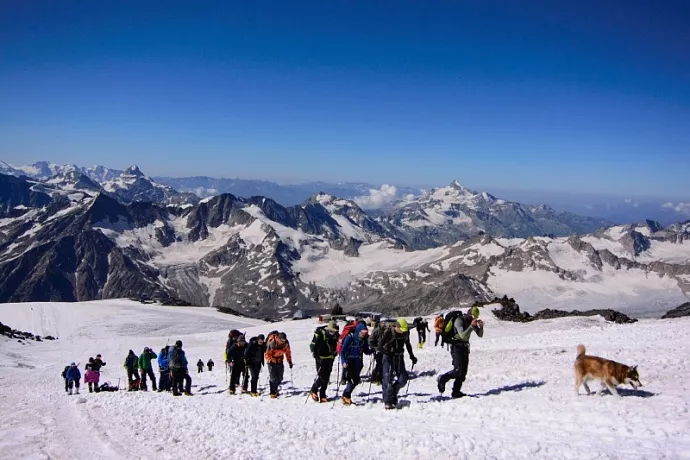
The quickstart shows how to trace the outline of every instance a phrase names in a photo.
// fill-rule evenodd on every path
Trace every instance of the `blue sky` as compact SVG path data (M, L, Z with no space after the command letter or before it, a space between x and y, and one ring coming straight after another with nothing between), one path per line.
M119 168L135 163L150 175L199 175L254 178L282 181L338 180L419 185L443 185L455 178L473 187L680 196L690 196L690 3L621 2L406 1L368 2L144 2L44 1L0 3L0 159L16 165L45 159L60 163L101 164Z

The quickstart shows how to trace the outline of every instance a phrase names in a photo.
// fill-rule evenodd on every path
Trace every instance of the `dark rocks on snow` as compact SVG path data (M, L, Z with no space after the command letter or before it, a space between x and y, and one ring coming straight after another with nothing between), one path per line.
M662 319L666 319L683 317L690 316L690 302L687 302L674 309L669 311L661 317Z
M637 319L631 318L624 314L610 309L580 311L576 310L568 312L564 311L548 309L542 310L533 315L533 316L526 312L520 312L519 306L513 301L501 301L502 309L494 309L493 312L498 319L506 321L521 322L528 322L536 320L558 318L574 316L594 316L599 315L608 321L623 324L638 322Z
M5 336L9 338L17 339L21 344L23 340L32 340L40 342L44 340L57 340L51 336L47 336L43 338L40 336L35 336L31 333L17 330L13 329L6 325L0 322L0 335Z

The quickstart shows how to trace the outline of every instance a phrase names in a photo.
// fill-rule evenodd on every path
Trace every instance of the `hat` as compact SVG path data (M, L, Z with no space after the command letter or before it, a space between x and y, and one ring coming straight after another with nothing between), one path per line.
M471 307L469 311L468 312L470 315L476 319L477 318L480 316L480 309L476 305L472 307Z
M72 366L76 366L76 363L75 362L71 362L70 366L71 365Z
M182 347L183 344L181 340L177 340L175 344L175 346L180 347Z
M97 354L96 356L97 358L101 358L103 356L101 354Z
M356 326L355 331L355 336L357 336L363 331L366 333L364 334L368 333L368 330L366 325L362 323L360 323Z
M257 337L257 340L265 340L265 336L263 334L259 334Z
M332 332L338 332L339 330L337 323L338 322L331 320L333 321L329 321L326 327L326 329Z
M397 324L400 328L402 332L406 332L409 330L408 325L408 324L405 318L400 318L397 320Z

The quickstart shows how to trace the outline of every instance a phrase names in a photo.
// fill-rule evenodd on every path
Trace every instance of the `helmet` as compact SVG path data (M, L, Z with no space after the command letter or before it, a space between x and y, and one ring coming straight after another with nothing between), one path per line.
M470 315L476 319L477 318L480 316L480 309L476 305L472 307L471 306L470 312L469 310Z
M409 329L408 324L405 318L400 318L396 321L399 326L402 332L407 332Z

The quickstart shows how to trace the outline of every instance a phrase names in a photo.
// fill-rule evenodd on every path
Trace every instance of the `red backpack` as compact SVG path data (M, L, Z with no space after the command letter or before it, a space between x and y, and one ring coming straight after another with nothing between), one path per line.
M354 333L355 329L356 329L357 323L356 321L351 321L353 322L346 324L337 342L336 349L336 354L340 354L343 342L349 333Z

